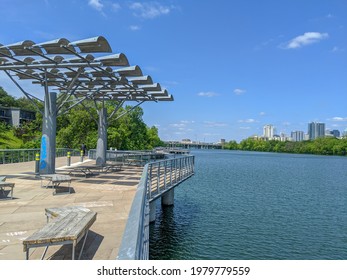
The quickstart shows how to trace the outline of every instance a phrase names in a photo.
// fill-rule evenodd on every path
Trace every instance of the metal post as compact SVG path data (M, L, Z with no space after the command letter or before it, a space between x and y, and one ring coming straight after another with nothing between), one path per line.
M81 150L80 153L80 162L83 162L84 158L83 160L83 150Z
M67 166L70 166L71 164L71 152L67 152Z
M39 174L40 158L40 154L38 153L36 153L35 158L35 175L38 176Z
M98 129L98 138L97 142L96 159L96 164L101 165L106 163L106 159L107 141L107 112L106 108L103 108L98 111L99 116Z

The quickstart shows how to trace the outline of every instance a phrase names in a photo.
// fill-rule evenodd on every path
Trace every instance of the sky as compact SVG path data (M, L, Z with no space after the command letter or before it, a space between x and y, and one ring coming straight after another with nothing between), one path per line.
M343 132L347 126L347 0L213 0L122 1L112 0L0 0L0 43L6 45L29 39L38 43L60 38L65 38L72 41L103 35L111 45L113 53L125 53L131 65L139 65L145 75L149 75L174 97L174 102L147 102L142 105L144 112L143 119L148 126L157 126L161 140L175 140L190 139L194 141L217 142L221 139L240 141L254 135L263 135L263 125L270 124L275 126L277 134L284 133L288 135L295 130L307 132L308 122L325 122L327 129L337 129ZM11 96L22 97L21 93L8 78L0 73L0 84ZM27 83L22 86L29 92L43 92L43 90Z

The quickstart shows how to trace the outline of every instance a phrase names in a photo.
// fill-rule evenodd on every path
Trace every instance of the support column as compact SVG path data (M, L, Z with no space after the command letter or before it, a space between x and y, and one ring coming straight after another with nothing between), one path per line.
M44 111L42 129L41 147L40 156L40 174L54 174L55 172L56 143L56 119L57 115L56 108L56 102L57 94L54 92L48 92L48 90L45 94L44 103Z
M149 214L149 221L150 223L155 221L156 217L156 201L153 201L149 203L149 209L150 207Z
M161 204L165 206L169 206L174 205L174 188L173 188L161 196Z
M98 111L99 118L98 127L98 136L96 154L96 164L100 165L106 163L106 159L107 141L107 112L106 108L103 108Z

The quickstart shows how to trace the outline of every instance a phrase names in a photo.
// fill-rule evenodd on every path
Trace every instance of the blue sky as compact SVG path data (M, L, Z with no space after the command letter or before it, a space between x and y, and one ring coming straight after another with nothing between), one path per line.
M145 74L150 75L174 96L175 102L150 103L144 104L144 120L149 126L156 125L163 140L180 140L186 138L196 141L216 142L222 139L239 141L255 134L261 135L264 124L274 124L277 132L289 134L295 130L307 131L307 124L312 121L325 122L327 128L344 131L347 127L347 2L343 0L259 0L207 0L195 1L189 0L145 1L87 0L30 0L0 0L0 24L2 28L0 43L5 45L28 39L38 43L62 37L72 41L102 35L109 41L114 53L124 52L132 65L138 64ZM0 85L12 95L21 96L10 80L1 74ZM27 83L26 88L31 92L43 92Z

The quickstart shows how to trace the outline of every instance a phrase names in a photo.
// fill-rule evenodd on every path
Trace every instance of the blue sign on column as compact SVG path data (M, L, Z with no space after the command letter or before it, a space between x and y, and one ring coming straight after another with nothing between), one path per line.
M45 169L47 165L47 139L46 135L43 135L41 141L41 152L40 165L40 169Z

